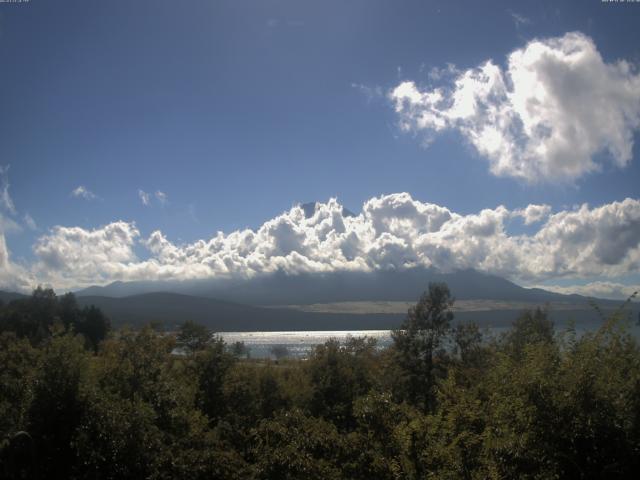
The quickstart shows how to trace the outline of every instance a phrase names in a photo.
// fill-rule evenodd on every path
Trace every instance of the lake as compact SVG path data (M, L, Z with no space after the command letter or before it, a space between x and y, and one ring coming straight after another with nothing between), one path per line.
M221 332L217 334L228 344L242 341L249 350L251 358L266 358L273 357L271 350L275 347L285 347L289 357L304 358L317 346L333 338L343 343L349 337L360 337L367 336L377 339L380 348L390 345L391 339L390 330L353 330L351 331L286 331L264 332Z
M336 339L342 343L350 337L362 337L366 336L377 340L379 349L389 346L392 342L390 330L338 330L336 331L283 331L221 332L217 333L226 343L230 345L236 342L243 342L248 349L251 358L274 358L272 348L277 347L286 349L287 356L294 358L303 358L309 355L316 346L324 343L330 339ZM504 326L494 326L481 329L485 337L497 336L511 328ZM593 331L600 325L592 322L576 326L576 333L580 335L587 331ZM636 323L630 325L631 331L636 338L640 338L640 329ZM562 331L567 324L559 324L555 330Z

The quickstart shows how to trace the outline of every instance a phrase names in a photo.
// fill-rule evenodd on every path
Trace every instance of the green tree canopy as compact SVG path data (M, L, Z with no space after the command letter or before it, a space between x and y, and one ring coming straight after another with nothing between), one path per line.
M193 352L205 349L209 345L212 340L212 332L204 325L188 320L181 325L177 337L177 346L184 349L189 352Z
M394 343L395 361L398 371L397 394L414 405L422 407L425 412L433 407L435 381L436 377L436 356L442 354L441 349L446 338L450 331L453 315L452 308L454 301L446 284L438 283L430 283L428 289L421 297L417 304L409 310L407 318L398 330L392 331L392 338Z

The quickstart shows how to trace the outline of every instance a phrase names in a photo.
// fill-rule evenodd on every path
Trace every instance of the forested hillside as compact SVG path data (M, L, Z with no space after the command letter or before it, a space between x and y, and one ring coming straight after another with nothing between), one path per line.
M633 478L640 467L640 350L636 339L627 331L630 321L625 305L602 320L599 330L578 337L571 330L557 331L544 310L527 311L514 320L511 331L497 338L485 338L477 325L464 323L453 326L452 297L445 284L431 284L394 335L392 347L380 350L370 338L354 338L342 345L332 340L318 347L307 360L254 360L246 358L242 345L227 345L201 325L185 323L176 337L157 332L150 326L137 330L110 330L109 322L98 309L80 308L71 295L58 298L51 291L37 290L31 298L12 301L0 309L0 478L145 479L478 479Z

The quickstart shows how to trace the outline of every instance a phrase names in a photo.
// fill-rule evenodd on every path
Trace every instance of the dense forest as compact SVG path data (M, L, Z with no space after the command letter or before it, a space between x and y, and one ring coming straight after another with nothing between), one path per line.
M489 337L476 325L453 322L451 293L445 284L431 284L399 329L392 333L393 345L383 349L366 337L322 344L306 359L248 359L243 345L227 345L204 327L187 321L175 336L147 328L111 330L108 319L95 307L80 308L71 294L58 297L50 290L37 289L32 296L0 307L0 478L143 479L476 479L634 478L640 470L640 350L636 339L629 333L630 319L623 304L615 314L603 317L600 329L580 336L574 330L556 331L545 310L524 311L505 335Z

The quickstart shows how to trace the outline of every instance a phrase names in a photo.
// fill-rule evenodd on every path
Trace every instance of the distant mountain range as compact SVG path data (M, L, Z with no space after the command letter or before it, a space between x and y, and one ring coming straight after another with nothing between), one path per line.
M290 309L264 308L222 301L214 299L166 292L158 292L118 298L94 296L77 297L80 305L96 305L117 325L141 325L155 321L171 331L187 320L203 324L216 331L259 331L384 329L393 328L399 324L404 315L384 314L361 315L345 314L311 313Z
M291 275L277 273L246 280L233 279L228 280L117 282L101 287L96 286L75 292L80 305L96 305L110 317L115 325L129 324L133 326L156 322L171 330L188 319L204 324L216 331L345 330L387 329L399 326L406 315L398 302L415 303L430 282L446 282L455 297L465 308L456 312L456 319L476 321L485 326L505 326L510 324L523 309L548 304L552 305L552 318L560 323L572 318L581 322L600 322L598 314L590 305L588 298L577 295L563 295L539 289L526 289L500 277L471 270L443 273L430 269L411 269L402 271L354 272ZM605 310L618 307L622 302L597 300L598 305ZM26 296L8 292L0 292L0 300L6 302ZM639 306L636 302L633 315L637 317ZM351 302L345 310L340 302ZM395 302L392 309L384 302ZM479 305L477 309L468 306Z
M0 301L4 303L8 303L14 300L23 299L23 298L27 298L27 295L22 294L14 292L0 291Z
M249 279L217 279L182 281L157 281L115 282L106 286L89 288L75 292L79 296L97 296L120 297L161 291L185 294L259 306L268 305L304 304L352 301L416 301L430 282L445 282L457 299L478 299L535 302L539 303L552 302L586 303L587 298L577 295L564 295L540 289L523 288L503 278L470 270L462 270L449 273L440 273L433 269L416 268L412 269L366 272L343 272L288 275L282 271Z

